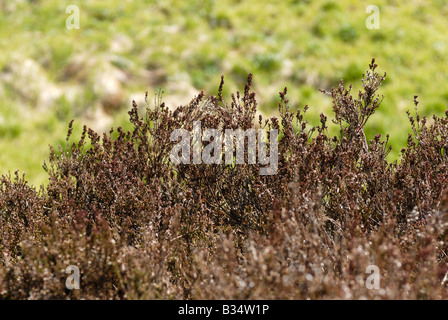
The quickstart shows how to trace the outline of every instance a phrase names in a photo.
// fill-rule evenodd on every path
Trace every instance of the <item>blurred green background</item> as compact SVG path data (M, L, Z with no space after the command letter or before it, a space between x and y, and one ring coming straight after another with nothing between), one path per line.
M46 175L41 166L49 153L48 145L65 144L68 120L76 118L74 136L78 137L83 123L101 132L120 125L129 128L127 112L133 99L143 106L145 90L151 99L160 87L164 90L164 101L171 107L187 103L202 89L208 94L216 94L221 74L225 76L225 94L243 89L248 72L254 73L254 86L262 113L277 114L278 92L287 86L292 109L310 105L309 121L317 125L320 112L332 116L331 101L317 89L335 87L341 78L354 85L354 95L361 86L361 78L372 58L376 58L381 73L386 71L388 76L380 91L385 97L379 112L371 119L366 133L369 140L377 133L390 133L393 150L389 160L395 160L411 129L404 110L413 109L413 95L418 94L422 113L442 115L448 100L448 66L446 57L448 50L448 5L444 0L410 1L351 1L307 0L273 1L254 0L244 1L205 0L139 1L113 0L108 1L0 0L0 174L20 169L34 185L45 183ZM366 12L366 7L373 4L380 8L380 29L366 29L366 20L371 14ZM70 4L80 8L80 29L66 29L66 19L71 15L65 11Z

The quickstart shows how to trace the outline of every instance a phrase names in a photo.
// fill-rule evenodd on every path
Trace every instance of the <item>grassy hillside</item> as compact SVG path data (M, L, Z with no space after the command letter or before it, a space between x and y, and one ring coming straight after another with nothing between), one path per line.
M445 90L448 72L446 55L448 48L447 23L448 4L441 0L425 1L375 1L380 10L380 30L366 29L367 8L371 1L226 1L92 1L64 2L53 0L20 1L0 0L0 172L19 170L26 172L28 180L35 184L45 182L46 175L41 166L48 155L48 144L56 145L64 142L67 122L75 117L74 136L78 135L84 122L98 130L128 123L126 110L130 108L132 99L143 101L145 90L151 95L162 87L167 104L172 106L186 103L202 89L208 94L216 94L221 73L226 78L225 94L242 87L249 72L254 73L254 84L261 110L266 114L277 113L278 93L286 85L293 109L308 104L311 121L317 123L321 112L331 113L331 100L317 90L337 85L340 78L353 83L356 90L361 87L360 77L373 56L388 75L380 91L385 97L381 107L366 128L367 139L372 139L376 133L390 133L393 150L389 156L392 160L405 143L410 126L403 110L413 108L413 95L418 94L422 114L442 114L447 103L448 94ZM66 6L76 4L80 10L80 30L66 30Z

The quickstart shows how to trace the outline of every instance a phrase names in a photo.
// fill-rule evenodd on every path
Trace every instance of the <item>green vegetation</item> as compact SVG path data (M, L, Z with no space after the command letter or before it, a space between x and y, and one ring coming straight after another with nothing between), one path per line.
M388 75L381 90L385 98L377 114L366 127L366 139L373 139L375 133L390 133L392 149L388 159L396 159L400 150L405 144L410 127L404 114L405 109L412 109L413 94L419 95L422 115L442 114L447 103L448 94L442 90L448 80L446 16L448 12L448 4L441 0L425 1L375 1L380 10L380 30L370 30L365 27L366 8L372 1L295 0L278 2L257 0L243 1L100 1L64 2L53 0L22 1L0 0L0 174L20 169L34 185L46 182L42 165L48 154L48 144L62 144L67 122L75 117L74 134L79 134L84 123L100 131L108 130L110 126L126 125L126 112L131 106L132 99L143 101L145 90L152 94L160 88L165 90L165 102L171 107L186 103L202 89L207 95L216 93L216 85L222 73L226 80L226 94L242 86L249 72L255 75L254 86L263 114L277 114L278 93L287 85L293 110L310 104L309 120L313 124L318 124L321 111L331 115L331 100L317 89L335 87L341 78L354 84L355 91L361 88L360 80L366 62L374 56ZM65 29L66 6L76 4L80 9L80 30Z

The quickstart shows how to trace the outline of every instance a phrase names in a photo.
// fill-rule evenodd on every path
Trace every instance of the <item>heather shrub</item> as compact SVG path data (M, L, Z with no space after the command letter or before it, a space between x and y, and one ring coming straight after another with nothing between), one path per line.
M151 106L146 96L146 110L142 116L135 101L129 114L133 129L125 132L121 127L100 135L85 126L80 138L72 141L73 120L69 125L66 143L56 151L51 147L48 163L43 165L49 176L48 185L37 191L18 175L2 177L0 191L0 297L4 299L374 299L447 299L448 155L448 110L445 117L434 116L430 122L418 113L416 96L414 100L416 116L408 115L412 130L398 162L389 163L385 158L391 149L388 136L366 137L364 130L366 123L380 106L382 99L377 92L386 75L379 75L374 59L363 77L363 89L355 98L342 80L337 88L323 92L332 97L334 114L333 125L322 113L319 126L310 126L306 116L308 105L292 113L286 87L279 95L279 116L266 119L257 115L257 103L250 74L243 93L232 94L229 102L223 98L224 77L216 95L208 97L202 92L189 103L172 110L166 107L160 93ZM229 129L279 129L277 172L271 175L259 175L261 164L248 164L248 149L244 154L245 164L173 164L169 155L176 141L171 141L171 131L181 128L191 132L195 121L201 121L202 128ZM80 290L68 290L65 285L67 266L78 266L81 276ZM367 284L371 266L380 271L380 288L371 288ZM338 135L330 135L329 125L338 126ZM267 147L274 142L268 133Z

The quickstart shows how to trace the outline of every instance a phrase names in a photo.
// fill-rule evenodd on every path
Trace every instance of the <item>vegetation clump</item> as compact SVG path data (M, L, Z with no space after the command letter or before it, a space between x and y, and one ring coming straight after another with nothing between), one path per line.
M0 299L336 299L446 299L448 236L448 109L445 117L420 118L414 97L416 116L407 113L413 130L397 161L390 163L386 160L389 135L384 140L379 134L368 140L363 127L382 102L376 91L386 76L378 74L374 59L363 77L363 90L354 98L343 82L327 93L333 99L334 121L339 127L339 135L330 136L326 116L322 114L318 126L311 126L306 119L307 106L291 113L286 88L280 93L279 118L257 117L257 104L250 74L243 93L232 94L230 103L223 100L223 77L217 95L206 98L202 92L187 105L170 111L158 96L142 117L136 102L128 113L134 130L113 129L101 135L86 127L77 142L71 141L72 125L70 121L66 146L50 152L49 162L44 166L49 178L48 184L37 190L18 174L2 176L0 184ZM175 142L170 140L171 131L181 128L191 130L198 119L204 127L224 129L279 129L278 168L276 175L259 175L260 164L175 164L170 162L170 152ZM80 290L67 290L65 269L71 265L78 266L81 276ZM368 286L369 265L379 269L379 287Z

